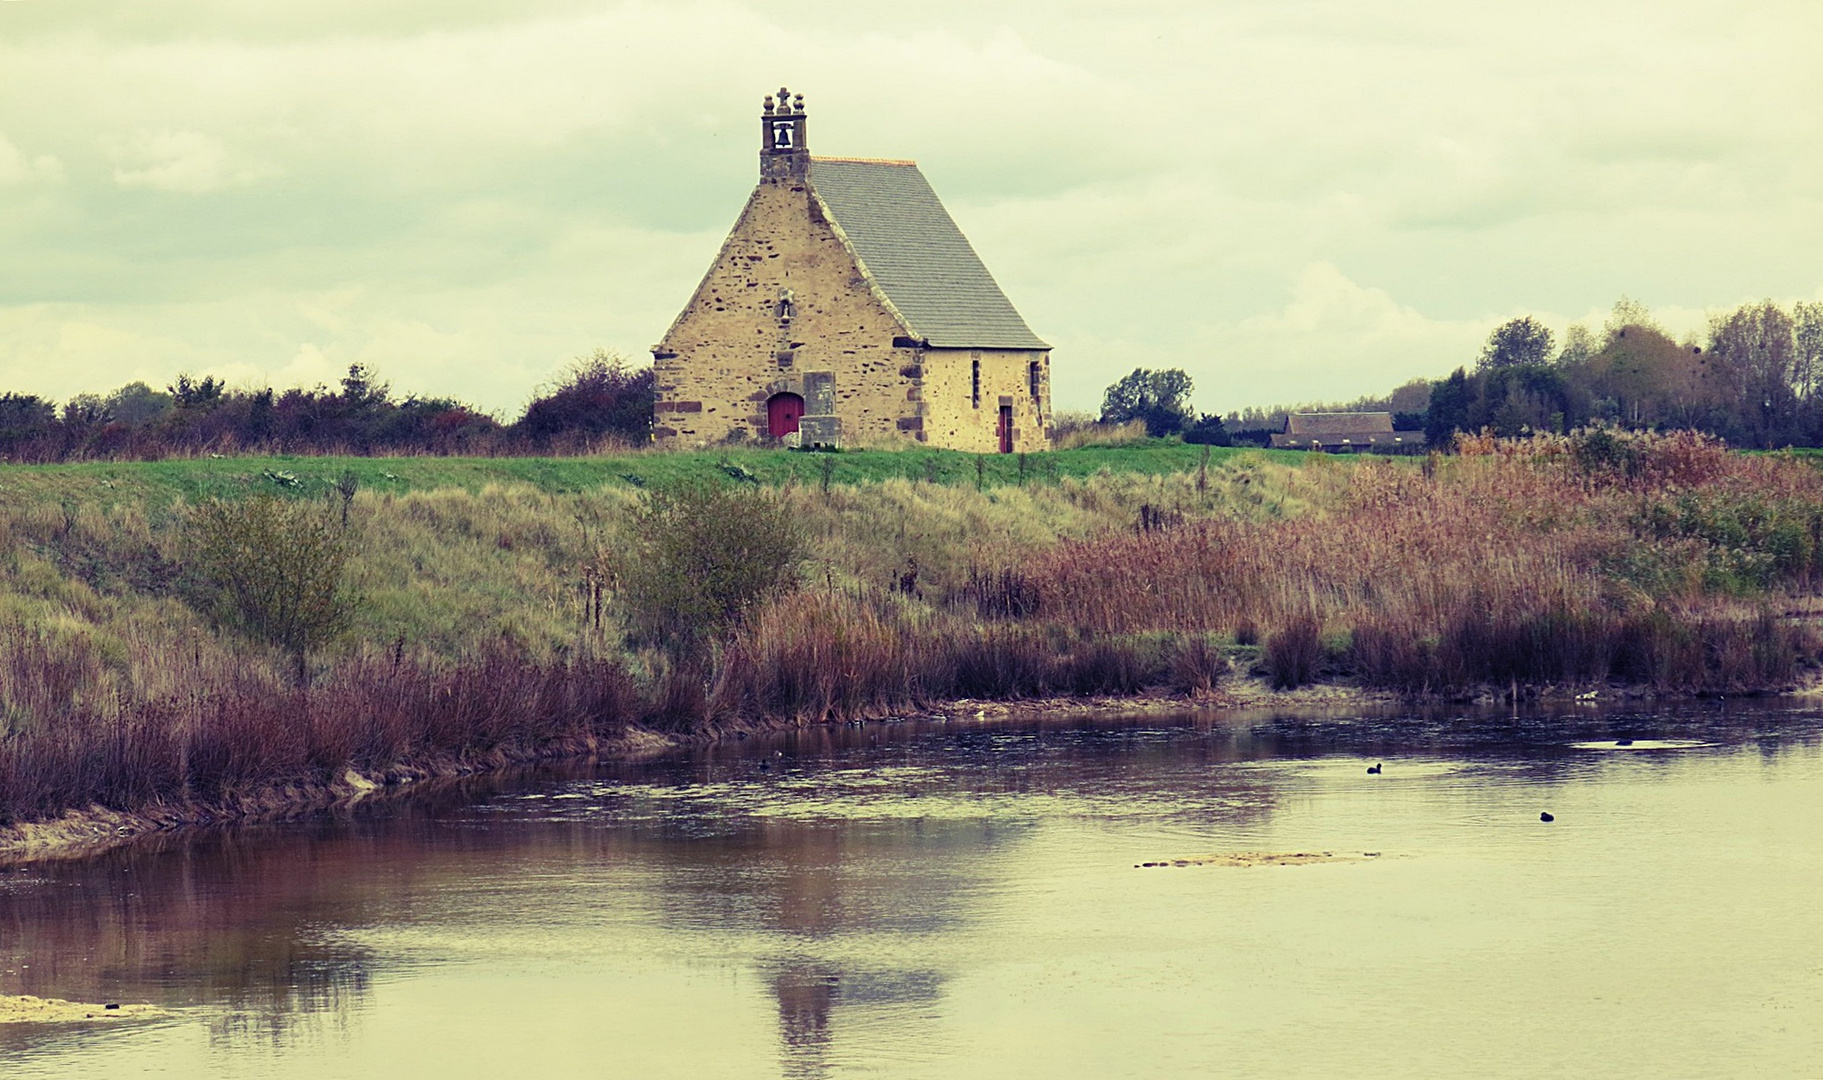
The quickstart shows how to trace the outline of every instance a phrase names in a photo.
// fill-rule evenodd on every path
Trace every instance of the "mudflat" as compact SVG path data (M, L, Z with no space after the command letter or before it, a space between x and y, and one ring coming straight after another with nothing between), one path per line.
M63 1023L108 1022L132 1018L141 1019L164 1014L164 1010L152 1005L111 1003L89 1004L51 998L41 998L29 995L17 996L0 995L0 1024L17 1023Z

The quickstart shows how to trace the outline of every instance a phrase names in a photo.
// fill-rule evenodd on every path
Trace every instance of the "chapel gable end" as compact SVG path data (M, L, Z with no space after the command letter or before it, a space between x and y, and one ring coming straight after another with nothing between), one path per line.
M659 397L653 430L660 446L683 447L739 442L850 445L920 442L977 450L1039 449L1049 444L1048 346L1025 326L913 161L810 156L805 98L782 88L762 102L759 181L706 276L654 352ZM953 389L961 363L969 366L966 399ZM931 398L936 384L945 386L943 401Z

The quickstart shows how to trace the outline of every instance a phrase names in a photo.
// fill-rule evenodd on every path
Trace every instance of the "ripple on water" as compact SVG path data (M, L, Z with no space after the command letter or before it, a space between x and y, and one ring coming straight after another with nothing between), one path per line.
M911 732L895 747L815 736L662 761L532 774L482 798L300 822L0 877L0 991L90 1001L155 1001L174 1009L165 1026L75 1036L0 1035L5 1080L91 1076L553 1075L605 1066L625 1075L971 1077L1192 1075L1211 1062L1252 1075L1456 1075L1468 1060L1485 1076L1813 1075L1819 1040L1801 1016L1823 1014L1815 897L1823 891L1823 718L1790 710L1721 715L1708 706L1533 722L1497 716L1471 731L1448 719L1416 729L1287 720L1262 727Z

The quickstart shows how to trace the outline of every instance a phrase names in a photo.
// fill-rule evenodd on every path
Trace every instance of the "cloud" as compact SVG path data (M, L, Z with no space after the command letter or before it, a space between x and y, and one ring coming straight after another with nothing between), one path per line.
M187 194L202 194L251 183L276 174L275 168L236 158L221 140L197 131L141 131L115 143L114 155L119 164L113 172L113 179L119 186Z
M1271 387L1298 400L1339 400L1385 389L1415 374L1440 374L1450 366L1472 359L1492 320L1482 318L1452 320L1429 317L1379 288L1360 285L1329 263L1316 263L1302 269L1283 308L1250 317L1229 326L1212 328L1204 335L1213 349L1229 358L1228 366L1256 373L1250 399Z
M333 380L353 361L371 362L403 392L453 394L509 412L554 368L601 345L640 358L687 299L754 181L758 98L784 80L808 95L816 151L918 159L997 277L1055 354L1059 403L1092 406L1107 383L1137 365L1192 370L1204 408L1361 394L1469 360L1495 322L1516 313L1601 312L1624 291L1689 324L1738 297L1817 295L1823 232L1823 71L1807 55L1823 32L1823 6L1747 2L1724 11L1700 0L1538 0L1523 12L1430 0L1243 0L1101 4L934 0L914 11L832 0L780 5L749 0L175 0L160 4L9 4L0 81L0 384L58 396L188 370L248 381Z
M28 159L4 134L0 134L0 187L25 184L40 181L56 181L62 179L63 173L62 163L54 156L42 155Z
M1415 376L1441 376L1459 364L1471 363L1481 342L1500 316L1453 319L1430 317L1379 288L1358 284L1330 263L1315 262L1297 271L1280 306L1233 320L1208 321L1187 331L1182 340L1159 353L1132 339L1099 343L1100 350L1122 356L1120 363L1100 366L1114 373L1135 366L1184 368L1196 382L1195 403L1203 411L1222 412L1245 406L1298 402L1339 402L1386 391ZM1087 407L1089 386L1075 386L1071 397Z

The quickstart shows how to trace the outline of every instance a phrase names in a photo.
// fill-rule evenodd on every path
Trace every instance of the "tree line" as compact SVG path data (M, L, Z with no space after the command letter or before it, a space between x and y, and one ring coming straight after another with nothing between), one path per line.
M1570 430L1599 422L1636 430L1695 430L1716 435L1739 447L1823 446L1823 302L1799 302L1787 308L1771 300L1749 303L1711 318L1704 332L1674 339L1640 302L1622 297L1600 330L1572 325L1559 343L1551 330L1531 315L1513 319L1495 327L1475 360L1440 380L1415 379L1382 397L1368 397L1343 405L1311 405L1230 412L1226 426L1235 442L1264 442L1270 432L1283 430L1288 413L1311 411L1388 411L1400 429L1423 429L1432 446L1447 449L1456 433L1489 431L1504 437Z
M607 445L643 445L649 438L654 396L651 368L633 369L615 355L600 350L572 367L533 398L519 418L509 423L454 399L411 395L398 399L367 365L353 364L337 388L237 389L211 377L180 376L162 391L136 381L107 394L79 394L62 405L30 394L0 393L0 458L20 463L96 459L154 459L203 453L370 454L474 454L485 455L581 453Z
M1503 437L1542 431L1562 432L1594 421L1638 429L1695 429L1717 435L1735 445L1760 448L1823 445L1823 302L1799 302L1788 309L1770 300L1747 304L1711 318L1705 334L1675 341L1638 302L1622 298L1599 334L1582 325L1571 326L1559 348L1550 330L1528 315L1495 328L1471 371L1466 365L1431 385L1424 426L1432 441L1447 441L1455 432L1488 429Z

